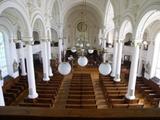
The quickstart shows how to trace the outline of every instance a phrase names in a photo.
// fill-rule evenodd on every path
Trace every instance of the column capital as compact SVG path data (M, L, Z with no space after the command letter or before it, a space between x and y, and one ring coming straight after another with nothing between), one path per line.
M44 42L48 42L48 39L42 39L39 41Z
M23 41L22 42L26 44L24 45L32 45L34 41Z
M136 41L132 41L132 46L135 47L139 47L143 44L138 40L134 40Z
M33 37L23 37L21 41L27 45L32 45L34 41L33 42Z
M119 43L123 43L123 39L118 39L117 42Z

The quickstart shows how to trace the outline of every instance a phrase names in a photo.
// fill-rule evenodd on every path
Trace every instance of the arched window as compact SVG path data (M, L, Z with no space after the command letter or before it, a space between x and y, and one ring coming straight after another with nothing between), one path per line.
M8 75L7 65L6 58L5 46L3 33L1 31L0 34L0 68L2 72L2 77L4 77Z

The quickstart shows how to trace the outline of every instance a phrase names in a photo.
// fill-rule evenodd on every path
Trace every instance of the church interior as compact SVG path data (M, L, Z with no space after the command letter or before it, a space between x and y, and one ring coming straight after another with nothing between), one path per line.
M160 119L160 113L160 39L160 0L0 0L0 119L25 120L39 120L43 119L54 120L70 120L74 119L81 120L100 120L108 119L112 120L123 119Z

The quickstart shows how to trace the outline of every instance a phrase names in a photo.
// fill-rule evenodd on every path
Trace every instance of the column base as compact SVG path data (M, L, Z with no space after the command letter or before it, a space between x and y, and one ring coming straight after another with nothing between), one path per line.
M26 76L28 74L26 73L22 73L21 76Z
M137 77L142 77L142 75L138 74Z
M110 76L112 77L115 77L115 74L113 73L112 72Z
M0 106L3 107L5 106L5 103L3 102L1 103L0 101Z
M49 72L49 76L52 77L53 76L52 69L50 66Z
M116 82L120 82L122 80L120 78L116 78L115 76L114 81Z
M31 95L28 95L28 98L33 99L34 99L38 97L38 93L37 92Z
M49 76L52 77L53 77L53 73L50 73Z
M131 96L127 94L125 95L126 99L133 100L136 98L133 94L133 96Z
M47 78L43 78L43 81L49 81L50 79L48 76Z

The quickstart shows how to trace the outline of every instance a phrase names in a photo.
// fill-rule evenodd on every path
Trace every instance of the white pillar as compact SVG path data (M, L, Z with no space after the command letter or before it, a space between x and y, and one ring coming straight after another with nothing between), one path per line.
M137 76L140 77L142 77L142 55L141 57L143 50L143 46L141 46L140 53L139 52L139 57L138 68L138 72Z
M106 49L106 44L107 40L103 38L103 49Z
M48 55L48 63L49 67L48 68L48 72L50 77L53 76L52 69L50 64L51 56L51 44L49 40L47 43L47 47L48 53L47 51Z
M49 68L48 61L49 63L48 58L49 58L47 52L47 42L44 40L42 40L41 45L42 49L41 47L42 51L42 55L43 67L43 80L45 81L49 81L50 80L49 75L49 71L48 73Z
M59 39L58 48L59 46L58 51L59 63L63 62L62 61L62 38Z
M118 41L118 50L117 54L118 52L117 57L117 62L116 71L116 75L114 79L114 81L119 82L121 81L120 74L121 76L121 67L122 53L123 45L122 41Z
M127 99L131 100L135 99L135 88L136 84L137 72L138 65L139 53L139 46L137 45L135 45L133 53L131 65L129 79L128 88L126 96Z
M27 41L29 42L26 42L26 54L27 66L28 80L29 93L28 97L31 99L34 99L38 97L38 95L36 91L35 75L34 73L36 73L34 71L33 60L33 56L31 42Z
M25 64L24 53L23 44L24 43L20 42L21 48L20 47L21 60L21 74L22 76L26 76L27 75L26 72L26 68Z
M118 45L117 41L115 41L114 46L113 60L112 65L112 71L111 76L114 77L116 76L116 71L117 57L118 49Z
M2 86L3 88L3 82L4 84L3 80L0 80L0 106L5 106L4 96L3 95L3 91Z

